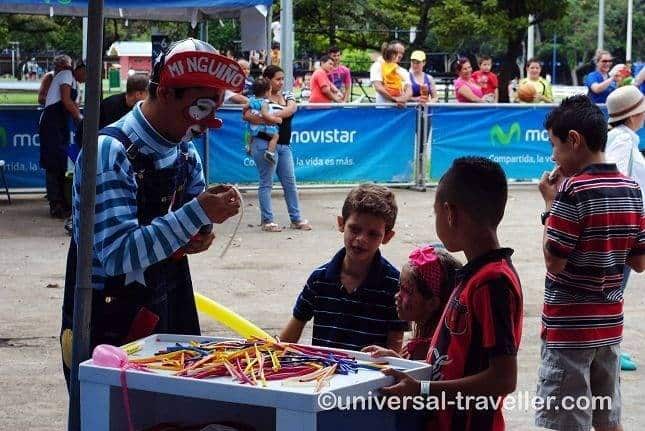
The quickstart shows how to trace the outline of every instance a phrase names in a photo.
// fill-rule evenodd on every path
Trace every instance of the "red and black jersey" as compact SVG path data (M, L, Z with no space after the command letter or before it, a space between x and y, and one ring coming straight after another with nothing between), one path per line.
M490 359L500 355L516 355L521 339L523 312L523 301L520 281L510 259L513 250L506 248L492 251L471 261L457 273L457 285L444 311L441 321L434 335L427 359L432 366L432 380L453 380L480 373L488 368ZM491 431L504 430L504 421L501 409L475 410L459 410L452 407L437 413L430 422L428 430Z

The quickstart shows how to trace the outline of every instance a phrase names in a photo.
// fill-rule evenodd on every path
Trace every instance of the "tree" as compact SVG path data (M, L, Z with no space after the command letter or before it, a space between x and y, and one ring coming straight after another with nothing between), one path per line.
M5 16L0 16L0 46L5 46L8 42L8 35L9 35L7 19Z
M558 52L567 62L571 68L572 81L576 86L580 80L579 72L591 68L591 60L594 54L597 42L598 22L597 10L598 6L597 0L568 0L568 14L557 23L546 23L543 27L543 32L545 39L552 40L553 34L557 34L559 41ZM625 0L607 0L605 7L605 22L604 45L621 63L625 58L625 47L627 19L626 12L627 6ZM645 38L645 2L635 1L634 6L633 17L632 56L634 60L645 60L645 44L641 43ZM545 51L552 49L550 45L539 51L544 55L551 55Z
M471 47L479 41L489 41L491 48L499 48L502 52L502 62L500 70L500 101L508 101L507 83L512 79L517 72L517 59L522 56L529 15L534 15L534 25L560 19L567 12L567 3L560 0L487 0L482 1L468 0L443 0L431 10L431 24L441 45L450 46L459 50L465 47Z

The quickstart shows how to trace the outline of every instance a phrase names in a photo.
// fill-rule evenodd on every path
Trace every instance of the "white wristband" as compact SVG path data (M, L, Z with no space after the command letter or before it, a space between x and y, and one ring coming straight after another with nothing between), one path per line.
M420 395L425 396L429 396L430 394L430 381L420 381Z

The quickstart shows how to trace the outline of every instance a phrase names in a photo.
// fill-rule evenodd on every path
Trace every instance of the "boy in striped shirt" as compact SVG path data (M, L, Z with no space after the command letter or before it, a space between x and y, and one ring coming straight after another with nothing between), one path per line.
M398 211L394 194L388 188L371 184L362 184L348 194L337 222L339 231L343 233L344 247L327 263L313 271L295 304L292 317L281 334L280 339L287 342L298 342L307 321L314 319L312 344L325 347L358 350L373 344L397 351L402 347L403 332L408 326L407 322L399 320L395 304L395 296L399 289L399 271L382 256L379 250L380 244L387 244L394 235L393 229Z
M638 272L645 270L645 223L642 198L637 183L619 173L615 164L605 163L604 152L607 136L607 123L600 109L585 96L575 96L565 100L547 116L545 123L553 148L553 158L558 166L554 173L544 175L539 186L546 205L542 220L545 225L543 244L544 257L547 269L542 324L542 346L537 395L548 402L536 412L536 425L546 428L561 430L620 430L621 398L619 380L619 345L621 341L623 324L623 293L621 288L624 266L628 265ZM563 396L580 397L602 396L611 398L611 403L603 408L567 409L563 401Z

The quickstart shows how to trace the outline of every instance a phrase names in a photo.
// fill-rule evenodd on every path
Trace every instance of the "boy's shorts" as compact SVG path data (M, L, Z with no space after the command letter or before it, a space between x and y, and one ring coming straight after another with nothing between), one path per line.
M611 428L620 424L621 411L620 376L620 346L616 345L584 349L560 349L548 348L543 340L541 350L541 364L539 370L537 393L538 400L544 405L541 409L536 406L535 424L540 427L557 430L578 431L588 431L593 426L597 428Z

